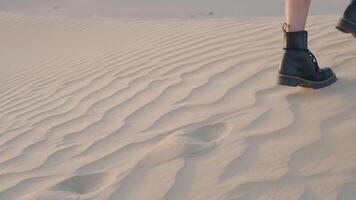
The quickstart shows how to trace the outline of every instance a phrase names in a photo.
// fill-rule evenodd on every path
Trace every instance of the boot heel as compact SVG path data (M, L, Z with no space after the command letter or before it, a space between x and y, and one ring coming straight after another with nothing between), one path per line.
M356 24L355 24L352 22L343 18L339 21L339 22L336 27L337 29L344 33L350 33L354 35L356 34Z
M300 83L298 82L301 82L297 79L293 77L280 74L278 76L277 84L286 86L297 87Z

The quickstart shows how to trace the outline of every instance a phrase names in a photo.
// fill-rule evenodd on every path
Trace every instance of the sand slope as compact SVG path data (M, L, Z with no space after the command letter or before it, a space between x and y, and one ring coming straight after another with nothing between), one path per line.
M275 77L282 50L281 18L252 19L202 19L198 20L168 19L153 20L133 19L78 20L59 18L48 19L1 15L0 23L0 199L75 199L150 200L167 199L178 200L187 199L202 200L213 199L274 200L297 199L314 200L351 199L356 196L356 150L355 146L356 114L356 46L352 37L338 33L333 28L338 16L317 16L310 19L310 45L321 63L331 65L339 77L338 83L326 89L315 91L299 88L288 88L275 85Z
M7 12L31 15L61 15L75 17L89 17L93 16L108 17L148 17L152 18L173 17L188 18L193 17L210 16L208 12L212 12L213 17L249 17L284 16L284 0L249 0L247 3L246 0L155 0L66 0L0 0L0 12ZM350 0L312 0L310 12L317 15L324 14L341 14Z

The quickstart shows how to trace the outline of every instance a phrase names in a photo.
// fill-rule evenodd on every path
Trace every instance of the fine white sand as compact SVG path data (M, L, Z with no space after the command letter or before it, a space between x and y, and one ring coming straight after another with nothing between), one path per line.
M22 199L47 200L79 199L112 200L284 200L350 200L356 197L356 46L353 37L339 33L334 28L338 16L315 16L311 18L308 28L310 32L310 48L317 56L321 65L332 66L340 80L333 86L315 91L302 88L290 88L275 85L275 80L278 66L282 53L282 18L162 19L71 19L55 17L46 18L10 15L0 15L0 200Z

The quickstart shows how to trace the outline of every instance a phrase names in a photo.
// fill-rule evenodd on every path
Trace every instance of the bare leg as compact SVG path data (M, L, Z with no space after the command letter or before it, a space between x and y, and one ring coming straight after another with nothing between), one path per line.
M311 0L285 0L285 19L288 26L287 27L287 31L290 32L301 31L305 29L305 26L307 18Z

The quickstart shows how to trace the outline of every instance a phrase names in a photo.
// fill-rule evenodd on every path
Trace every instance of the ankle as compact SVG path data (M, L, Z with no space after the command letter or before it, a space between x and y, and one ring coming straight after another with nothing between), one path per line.
M298 32L305 31L305 26L297 25L293 25L286 23L284 23L283 26L283 30L286 32Z

